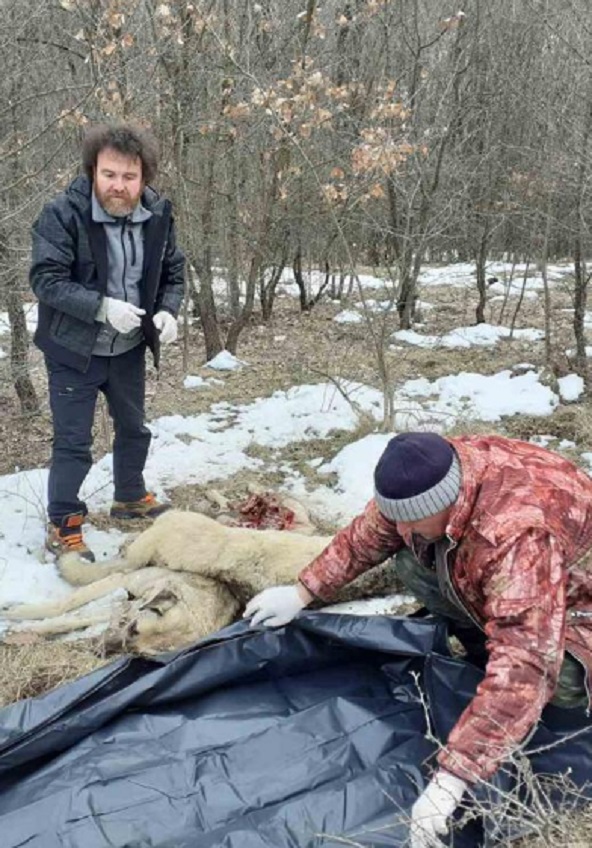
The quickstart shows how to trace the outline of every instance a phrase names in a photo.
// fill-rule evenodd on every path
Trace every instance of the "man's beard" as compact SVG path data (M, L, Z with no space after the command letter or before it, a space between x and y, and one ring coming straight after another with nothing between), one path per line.
M96 196L103 209L110 215L115 218L126 217L131 214L136 207L140 197L131 198L129 194L115 196L111 194L107 195L100 193L95 190Z

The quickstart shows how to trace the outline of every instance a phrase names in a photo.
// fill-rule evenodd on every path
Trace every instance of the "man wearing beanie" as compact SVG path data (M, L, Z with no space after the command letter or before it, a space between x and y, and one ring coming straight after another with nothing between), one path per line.
M300 573L297 585L269 588L252 599L244 612L254 625L282 626L316 598L329 603L337 590L367 570L394 556L398 577L430 613L443 616L472 659L485 665L485 676L438 756L439 768L413 806L411 816L411 848L429 848L448 832L448 821L470 785L488 779L532 731L547 703L580 711L591 707L586 683L592 673L592 479L565 458L529 443L496 436L466 436L447 439L432 433L403 433L390 440L374 471L375 494L363 513L337 534L324 551Z

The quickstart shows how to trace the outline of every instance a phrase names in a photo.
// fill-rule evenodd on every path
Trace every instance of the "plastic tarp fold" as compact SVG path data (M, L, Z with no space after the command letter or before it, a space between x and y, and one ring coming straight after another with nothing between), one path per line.
M315 848L350 844L370 848L407 845L409 809L429 777L437 745L426 733L428 709L432 731L442 742L471 697L483 673L448 653L445 627L434 620L307 613L280 630L252 629L240 622L184 650L153 659L125 658L33 701L24 701L0 711L0 843L3 848L236 848ZM587 716L548 708L530 745L532 769L542 773L572 768L571 778L581 787L592 777L592 739ZM499 821L473 821L453 835L456 848L495 844L502 832ZM513 781L511 771L501 770L493 785L507 789Z

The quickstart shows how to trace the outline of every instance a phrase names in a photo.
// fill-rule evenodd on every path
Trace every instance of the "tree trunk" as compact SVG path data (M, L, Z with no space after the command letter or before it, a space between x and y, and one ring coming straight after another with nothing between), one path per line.
M10 328L11 348L11 374L14 388L20 403L21 412L26 415L34 414L39 412L39 403L28 369L28 357L29 341L22 301L22 294L19 289L16 273L12 266L7 238L3 235L0 239L0 258L5 268L10 269L9 273L5 275L5 290L4 294Z
M11 373L14 387L20 403L22 414L35 414L39 412L38 399L28 371L28 355L29 341L25 317L20 294L12 282L6 292L6 301L11 334Z
M292 268L294 276L294 279L299 290L299 299L301 312L306 312L309 307L309 301L302 271L302 258L301 249L299 248L294 258Z
M227 335L226 342L226 349L234 355L237 351L239 337L242 331L249 321L253 312L256 284L261 270L260 257L255 255L251 261L247 282L245 301L244 305L238 318L232 322Z
M476 260L476 271L478 298L478 302L476 308L476 324L485 323L485 312L487 291L486 274L487 253L489 240L488 236L489 226L489 217L485 215L485 219L481 236L479 243L479 248Z
M271 320L276 290L282 276L287 260L285 255L278 266L272 267L270 280L266 283L262 275L260 282L260 301L263 321L267 324Z
M191 261L191 255L187 255L188 261L195 266L199 280L198 285L195 280L191 281L194 297L197 307L204 336L206 358L207 362L223 350L224 346L217 320L215 301L213 291L213 283L211 271L211 262L209 253L207 249L202 255L204 259L203 265L197 260Z

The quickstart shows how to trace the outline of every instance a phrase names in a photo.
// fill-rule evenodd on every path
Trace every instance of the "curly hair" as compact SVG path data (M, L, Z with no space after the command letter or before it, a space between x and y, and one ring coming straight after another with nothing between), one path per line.
M98 154L105 149L110 148L125 156L141 159L143 181L147 184L151 183L156 175L158 168L159 155L157 142L153 134L149 130L127 123L94 124L85 134L82 145L82 163L84 171L90 180L93 180Z

